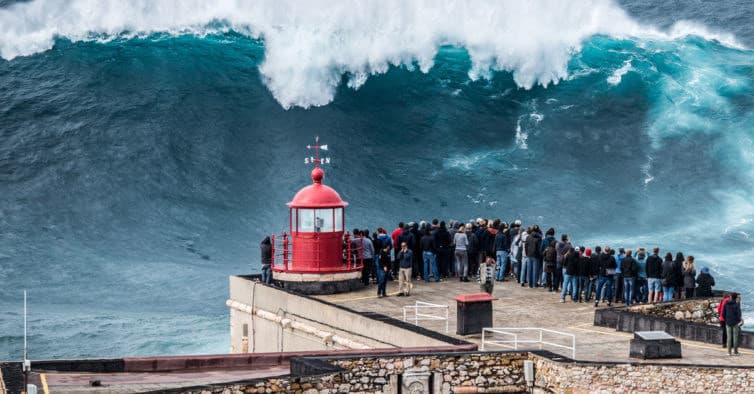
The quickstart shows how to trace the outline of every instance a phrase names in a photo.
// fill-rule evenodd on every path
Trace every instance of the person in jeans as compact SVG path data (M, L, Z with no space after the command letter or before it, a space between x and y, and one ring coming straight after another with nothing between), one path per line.
M725 318L727 337L727 347L729 355L739 355L738 347L740 328L743 324L743 321L741 317L741 311L739 303L737 301L738 297L738 293L732 293L729 301L725 305L723 312L724 320ZM735 353L730 353L732 348Z
M561 296L561 303L565 303L566 294L570 289L572 301L577 302L577 290L578 292L577 280L578 264L580 257L580 250L578 247L569 249L569 250L564 257L565 274Z
M427 284L429 282L430 274L430 269L434 278L435 282L440 282L440 276L437 264L436 255L436 249L435 238L430 228L425 229L425 233L420 240L423 257L424 267L424 279Z
M595 307L597 307L601 299L603 302L607 301L607 306L611 306L611 299L612 283L617 264L611 252L610 247L606 247L600 260L599 274L595 300Z
M272 257L272 247L270 238L269 236L264 238L260 245L261 253L262 274L261 279L262 283L268 284L272 284L272 273L271 269Z
M502 223L499 230L495 236L494 242L497 271L495 281L504 281L508 268L508 257L510 249L509 232L506 225Z
M662 258L659 257L660 248L655 247L652 254L647 259L646 266L646 270L648 285L648 302L653 304L662 301L660 297L662 289Z
M586 285L585 301L590 303L592 295L593 290L596 296L596 290L598 282L599 274L600 260L602 253L602 249L599 245L595 247L594 252L590 256L589 273L587 287Z
M637 269L636 288L634 300L639 303L648 303L648 295L647 291L648 283L646 271L646 259L647 261L646 249L640 248L635 254L635 258L637 265Z
M633 303L636 280L638 270L636 260L633 258L631 250L626 250L620 265L624 283L623 288L624 292L623 299L626 305L630 307Z
M663 301L667 302L673 300L673 296L675 287L675 278L676 278L673 265L672 254L666 252L665 259L662 264L662 279Z
M525 242L525 250L527 257L527 266L526 264L528 286L531 288L539 287L539 280L541 273L540 274L541 265L540 267L541 253L540 248L542 240L540 233L534 229L530 232Z
M613 284L613 296L615 302L621 302L623 297L623 276L621 268L621 263L625 255L625 248L619 248L617 256L615 256L617 266ZM611 253L615 254L614 249Z
M459 278L459 281L464 282L468 281L467 274L468 276L468 253L467 255L468 238L466 234L466 228L464 225L460 225L457 231L454 235L454 239L455 249L454 253L455 257L455 271Z
M391 258L390 254L391 246L389 243L383 244L383 246L378 256L377 266L376 269L378 298L387 297L386 290L387 276L390 269L391 263Z
M413 252L408 248L408 244L406 242L402 242L400 252L398 253L399 269L399 291L398 296L408 296L410 295L413 261Z

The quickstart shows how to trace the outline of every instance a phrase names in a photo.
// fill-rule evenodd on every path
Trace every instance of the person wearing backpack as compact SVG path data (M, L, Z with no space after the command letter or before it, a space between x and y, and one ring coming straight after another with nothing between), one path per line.
M600 257L599 276L595 300L595 307L598 307L599 301L602 300L603 302L607 301L607 307L611 306L612 287L612 282L614 278L617 265L611 249L608 245Z
M556 244L557 259L556 264L555 279L554 288L557 292L563 282L564 274L564 266L563 262L565 253L571 248L571 244L569 238L567 234L561 234L561 241Z

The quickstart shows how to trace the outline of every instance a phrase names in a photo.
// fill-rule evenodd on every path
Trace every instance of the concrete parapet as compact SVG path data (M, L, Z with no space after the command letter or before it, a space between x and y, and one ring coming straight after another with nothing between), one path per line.
M634 307L597 308L594 313L594 326L614 328L618 331L632 333L638 331L664 331L679 339L696 341L713 344L720 344L722 340L722 329L716 325L666 317L649 313L643 313L643 310ZM739 347L754 349L754 332L741 330L739 341ZM665 308L672 308L674 303L661 304Z

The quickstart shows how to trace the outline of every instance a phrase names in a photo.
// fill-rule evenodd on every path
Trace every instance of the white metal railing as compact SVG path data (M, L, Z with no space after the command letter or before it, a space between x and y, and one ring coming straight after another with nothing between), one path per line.
M575 360L576 350L576 346L575 335L568 333L542 328L527 327L507 328L494 327L492 328L483 328L481 349L483 352L488 345L512 348L519 351L519 344L537 344L541 351L544 345L571 350L571 358ZM567 339L570 339L570 346L552 342L545 340L545 333ZM500 334L513 339L487 339L496 334ZM526 337L521 339L523 332L535 332L535 338Z
M445 321L445 332L449 333L449 306L447 305L434 304L421 301L416 301L414 305L403 306L403 320L406 321L413 320L416 326L420 320ZM440 315L431 313L439 310ZM413 312L413 316L409 316L409 312ZM444 308L444 316L442 316L442 311Z

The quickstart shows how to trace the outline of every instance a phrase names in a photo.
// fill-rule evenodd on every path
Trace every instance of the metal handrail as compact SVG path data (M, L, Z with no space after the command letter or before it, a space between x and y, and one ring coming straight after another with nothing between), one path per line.
M435 321L444 320L446 325L445 332L449 333L449 306L447 305L434 304L417 300L414 305L403 306L403 320L408 322L408 312L413 309L413 321L416 326L420 320L431 320ZM424 313L420 313L419 309L445 309L445 317Z
M518 344L538 344L540 351L544 345L571 350L571 358L575 360L576 352L576 346L575 335L573 334L537 327L495 327L491 328L483 328L481 350L484 351L486 345L506 347L511 347L511 342L514 350L518 350ZM564 345L543 340L543 334L545 332L565 337L571 339L571 346ZM518 334L510 331L538 331L538 339L519 339ZM490 340L486 339L487 333L494 334L499 334L513 336L513 340Z

